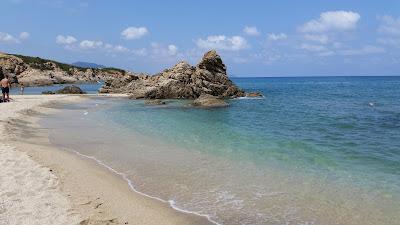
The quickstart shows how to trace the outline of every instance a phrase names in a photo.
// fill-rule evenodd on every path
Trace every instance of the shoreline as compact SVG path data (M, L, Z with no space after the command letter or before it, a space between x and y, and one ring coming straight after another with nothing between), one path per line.
M48 132L40 127L37 123L41 116L56 113L57 109L46 108L46 105L57 103L68 103L72 101L83 101L80 96L38 96L30 95L14 97L14 102L5 104L0 107L10 104L19 105L23 100L24 107L18 107L6 116L2 116L2 120L8 120L7 124L3 126L1 130L4 136L4 129L8 129L7 142L18 152L32 158L42 168L46 168L49 174L55 176L59 181L55 189L70 206L63 210L71 213L63 224L77 224L79 223L70 223L71 219L80 220L80 224L210 224L211 220L205 216L179 209L169 202L145 194L135 190L133 185L119 173L111 168L103 166L86 156L86 158L75 153L56 148L49 142ZM125 95L101 95L96 96L124 97ZM37 104L26 104L27 101L37 101ZM51 202L51 204L57 205L57 203ZM0 111L4 111L1 107Z
M228 224L238 224L242 222L236 218L249 218L253 221L260 221L250 213L258 211L267 215L277 216L275 222L282 221L314 221L319 223L372 224L391 224L398 218L392 211L397 208L393 195L384 195L379 191L367 192L340 179L316 181L314 176L308 177L291 170L287 173L279 169L256 170L260 167L253 167L253 161L237 164L206 157L205 161L194 155L182 155L183 151L164 151L163 149L179 150L178 146L170 146L163 142L150 144L146 149L147 139L139 135L130 135L128 145L124 145L124 130L113 130L113 123L101 123L102 117L92 113L93 107L99 105L104 114L115 110L107 111L109 105L100 102L126 101L123 95L102 94L89 96L85 95L19 96L11 103L0 104L0 135L6 130L10 133L5 139L7 146L0 144L0 165L6 164L9 159L17 162L6 168L0 176L0 225L23 224L112 224L205 224L216 223L206 215ZM178 161L185 162L191 168L211 168L203 171L203 176L193 176L193 181L208 185L204 193L211 189L212 185L223 181L234 184L224 189L240 194L240 188L236 189L231 187L246 187L246 193L252 193L261 199L253 202L263 204L263 208L241 208L237 211L229 207L221 208L213 201L213 196L202 195L192 201L196 204L210 198L213 205L206 204L199 208L186 207L183 196L170 195L174 184L179 184L180 180L190 183L191 178L183 175L184 164L176 173L172 170ZM30 188L38 195L51 193L50 197L37 202L30 190L25 191L25 202L20 204L31 205L47 203L53 207L46 215L56 218L58 222L50 221L37 223L29 222L15 222L4 220L5 205L3 205L10 192L2 188L9 183L3 181L9 176L19 178L27 178L22 182L30 184L34 178L50 179L50 184L44 188ZM14 167L19 168L18 156L6 153L13 152L34 162L30 167L22 166L22 170L38 167L42 169L38 176L33 172L27 177L25 171L14 174ZM117 155L127 160L114 161L101 153L106 149L110 149L112 155ZM13 216L30 218L35 215L35 211L23 210L24 214L12 214L10 209L9 218ZM294 207L299 211L288 219L279 217ZM252 177L229 176L239 174L228 168L240 168L240 173L256 174ZM216 182L211 179L201 179L214 171L227 171L215 175ZM161 173L152 173L152 164L157 165L161 162L168 162L159 167ZM122 150L139 145L138 151L132 151L131 156ZM163 157L163 153L181 157L176 161ZM258 185L268 191L263 192L256 188L247 188L247 184ZM188 188L187 197L192 197L194 188ZM316 205L320 207L314 211L306 210ZM143 184L158 188L152 189L143 188ZM288 182L299 185L284 186ZM153 148L158 150L155 155L151 153ZM173 181L167 183L163 178ZM202 189L198 189L196 193L201 193ZM280 209L273 208L276 204ZM123 163L129 163L125 168ZM221 165L210 167L206 165ZM221 205L227 202L221 200ZM265 223L273 222L267 219ZM212 214L216 212L225 214Z

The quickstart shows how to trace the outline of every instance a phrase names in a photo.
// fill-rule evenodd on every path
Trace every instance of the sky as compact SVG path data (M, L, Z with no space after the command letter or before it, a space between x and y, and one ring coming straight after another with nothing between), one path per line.
M337 0L333 1L321 0L282 0L278 1L258 0L237 1L229 0L206 0L196 1L160 0L132 1L124 0L111 1L101 0L0 0L0 52L15 53L46 58L68 63L79 61L91 62L125 69L137 72L156 73L183 60L196 65L206 51L216 49L227 66L229 75L241 77L298 76L369 76L400 75L400 0Z

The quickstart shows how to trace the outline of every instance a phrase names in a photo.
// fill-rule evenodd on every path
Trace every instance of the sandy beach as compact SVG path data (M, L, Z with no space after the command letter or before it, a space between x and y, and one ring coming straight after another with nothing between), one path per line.
M40 128L36 122L50 113L56 113L57 110L47 106L57 103L65 103L85 100L79 96L53 95L49 96L34 95L30 96L13 96L13 102L0 104L0 132L2 139L0 146L0 165L2 169L0 175L0 225L49 224L210 224L207 218L174 210L167 204L132 191L127 182L119 175L114 173L90 159L78 155L72 152L56 149L49 142L47 130Z

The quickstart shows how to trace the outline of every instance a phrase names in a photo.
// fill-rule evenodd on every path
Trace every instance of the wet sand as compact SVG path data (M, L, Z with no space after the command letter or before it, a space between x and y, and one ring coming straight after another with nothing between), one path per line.
M0 105L0 131L4 141L0 146L0 165L2 169L0 176L0 224L156 224L207 224L211 223L204 217L180 212L173 209L167 204L133 192L125 180L116 174L99 165L94 161L80 156L74 153L56 148L50 144L47 130L39 127L37 121L49 114L58 112L51 105L85 100L79 96L15 96L13 102Z

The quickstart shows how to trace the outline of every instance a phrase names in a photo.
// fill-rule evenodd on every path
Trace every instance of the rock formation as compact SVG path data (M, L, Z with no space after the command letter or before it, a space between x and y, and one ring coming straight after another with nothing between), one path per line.
M226 71L226 67L221 58L214 49L206 53L196 67L192 66L185 62L178 63L173 68L164 70L164 71L153 76L143 75L134 75L130 74L123 77L106 81L100 92L103 93L129 93L131 98L138 99L142 98L151 99L195 99L202 95L206 94L223 98L231 98L245 96L244 92L235 85L228 77Z
M67 86L55 92L58 94L87 94L81 90L82 89L76 86L72 85L73 86Z
M215 96L219 98L232 98L245 96L244 91L239 88L228 78L226 67L221 58L214 49L206 53L201 60L196 66L192 66L185 62L180 62L173 67L152 76L144 74L137 74L114 68L84 68L49 60L33 57L0 53L0 70L4 72L9 78L13 85L23 84L25 86L40 86L56 84L75 83L94 82L105 81L105 84L99 92L104 93L125 93L130 94L131 98L138 99L196 99L203 95Z
M61 63L55 61L42 59L37 57L31 57L18 55L4 54L0 54L0 69L5 74L9 76L12 85L22 84L25 86L40 86L56 84L92 82L96 82L117 77L121 77L128 73L122 70L111 68L95 69L87 68L83 68Z

